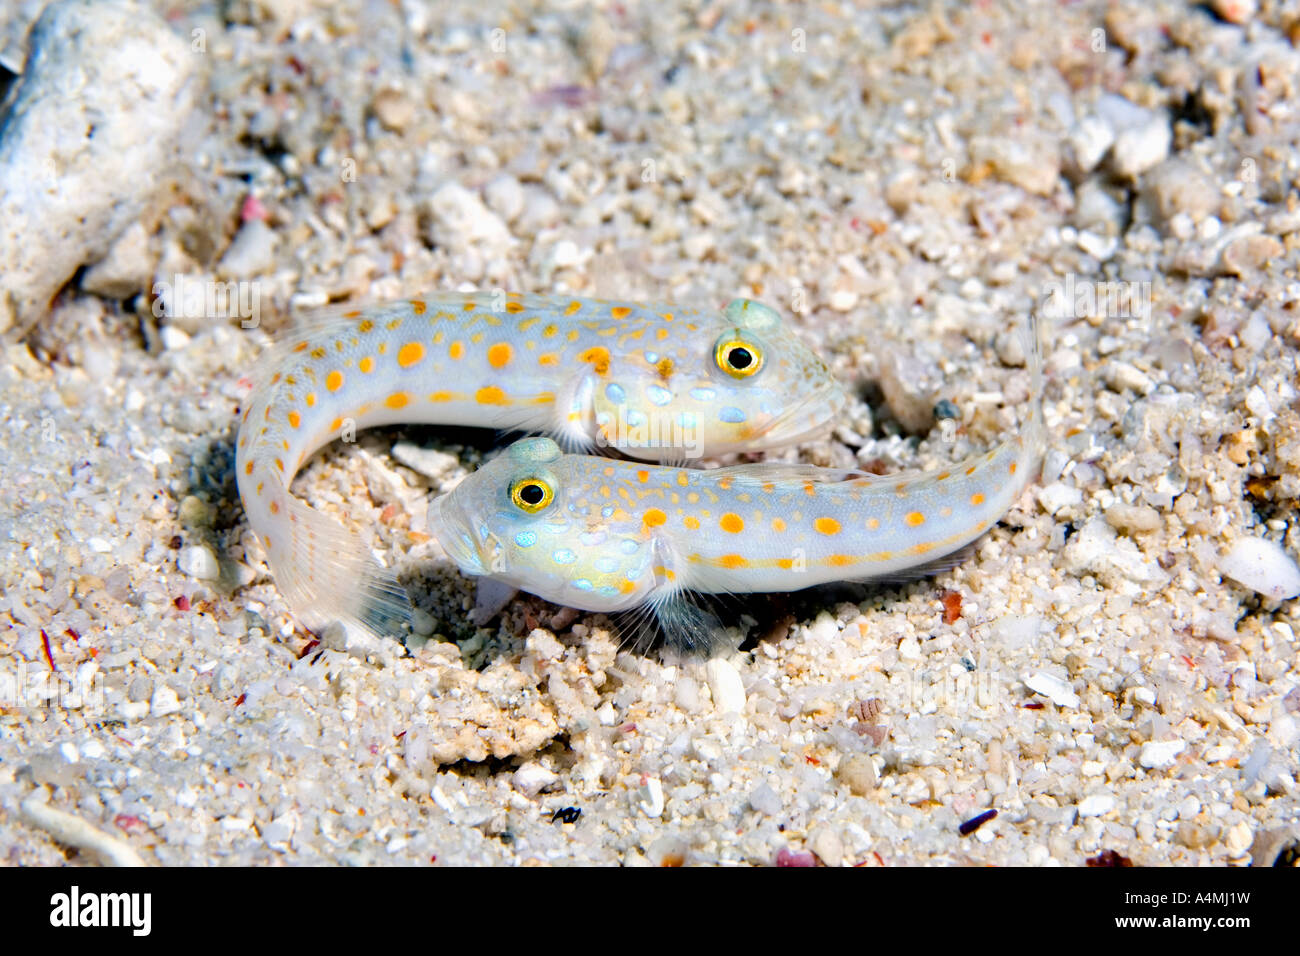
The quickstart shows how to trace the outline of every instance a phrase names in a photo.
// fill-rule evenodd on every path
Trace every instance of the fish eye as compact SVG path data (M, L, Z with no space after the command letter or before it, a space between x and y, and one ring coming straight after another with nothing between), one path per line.
M757 373L763 366L763 352L755 343L724 336L715 346L715 361L719 369L734 378L740 379L749 377Z
M511 487L511 500L518 508L528 514L535 514L545 509L552 501L554 497L554 492L550 483L539 477L526 477L515 481Z

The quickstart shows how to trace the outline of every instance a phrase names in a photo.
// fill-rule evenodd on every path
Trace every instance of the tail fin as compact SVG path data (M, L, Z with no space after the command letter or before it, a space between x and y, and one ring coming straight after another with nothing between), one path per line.
M382 567L369 555L363 539L285 492L278 496L288 510L287 540L273 541L268 554L276 583L291 608L309 627L320 628L335 619L374 635L401 636L413 617L408 595L392 570Z

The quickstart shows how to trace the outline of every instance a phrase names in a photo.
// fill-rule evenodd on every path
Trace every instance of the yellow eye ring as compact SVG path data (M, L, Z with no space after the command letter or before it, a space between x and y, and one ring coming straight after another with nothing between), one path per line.
M718 368L733 378L742 379L754 375L763 367L763 351L754 343L734 338L725 337L720 339L715 347L715 362Z
M535 514L545 509L552 501L554 497L554 492L549 482L543 479L535 477L526 477L515 481L512 485L510 492L512 502L521 510L528 514Z

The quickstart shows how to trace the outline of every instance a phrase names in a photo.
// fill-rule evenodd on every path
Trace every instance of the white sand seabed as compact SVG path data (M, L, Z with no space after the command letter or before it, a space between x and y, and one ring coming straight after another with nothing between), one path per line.
M169 21L207 77L175 169L140 171L174 183L98 265L73 276L35 332L0 363L0 850L6 863L51 864L77 859L159 863L924 863L1077 866L1109 849L1141 865L1269 862L1299 837L1300 603L1284 594L1300 544L1300 314L1297 275L1300 22L1262 13L1241 26L1177 3L889 6L665 3L563 11L462 2L393 5L302 1L228 5L232 22L212 20L213 4L168 3ZM707 661L620 649L607 621L520 597L487 627L468 623L475 592L423 530L428 500L482 462L496 436L421 429L370 432L318 455L294 487L312 506L364 530L414 593L431 640L359 646L294 630L239 508L231 468L237 415L257 353L294 307L474 287L717 304L747 294L782 310L855 393L835 435L782 456L837 467L936 468L991 445L1023 419L1030 386L1018 334L1033 307L1045 318L1047 455L1043 478L955 570L907 585L743 601L733 620L764 634ZM230 281L237 304L215 319L210 301L155 318L151 297ZM0 12L0 62L11 64L39 4L17 3ZM965 836L958 826L991 808L998 816ZM960 427L933 420L942 400Z

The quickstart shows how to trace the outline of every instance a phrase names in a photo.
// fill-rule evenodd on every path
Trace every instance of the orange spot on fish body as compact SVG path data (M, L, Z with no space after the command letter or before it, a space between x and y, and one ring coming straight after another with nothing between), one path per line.
M740 516L734 513L728 512L721 516L719 523L720 527L726 532L736 534L744 530L744 521Z
M404 392L396 392L389 395L385 400L385 405L390 408L395 409L400 409L406 407L410 402L410 397L408 393Z
M612 317L618 320L624 319L630 314L631 310L630 308L621 306L611 308L611 313Z
M607 348L600 346L594 346L579 353L579 360L591 364L596 373L603 376L607 373L610 360L610 354Z
M907 514L905 518L906 523L912 527L917 527L925 523L925 516L920 512L914 511Z
M820 533L828 536L837 534L841 529L840 523L835 519L827 517L819 517L814 522L815 529Z
M643 524L648 527L657 527L662 525L666 522L667 518L666 514L660 509L656 508L652 508L643 513Z
M423 345L418 342L408 342L399 349L397 358L399 366L403 368L408 368L422 361L425 355L425 350Z
M510 404L510 400L503 390L495 386L490 386L479 389L476 393L475 398L479 404L496 405L506 405Z
M738 554L728 554L720 557L717 560L718 565L725 568L736 569L747 567L749 563L748 559Z
M337 370L332 370L326 377L325 382L327 390L334 392L338 391L343 385L343 374Z
M513 355L513 348L507 343L498 343L493 345L488 349L487 356L489 364L494 368L499 370L508 365L512 359Z

